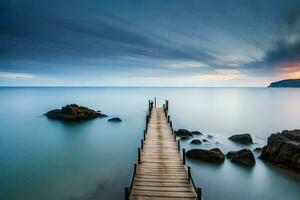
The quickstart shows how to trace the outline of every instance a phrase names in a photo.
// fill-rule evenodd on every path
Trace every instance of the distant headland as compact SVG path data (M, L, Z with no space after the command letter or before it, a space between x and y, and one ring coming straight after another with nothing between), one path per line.
M300 79L287 79L286 80L276 81L278 82L273 82L267 87L300 87Z

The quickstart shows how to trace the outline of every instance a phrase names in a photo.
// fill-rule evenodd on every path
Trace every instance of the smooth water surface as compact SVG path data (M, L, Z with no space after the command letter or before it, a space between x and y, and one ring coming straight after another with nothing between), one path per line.
M233 134L250 132L257 144L247 147L251 149L266 144L266 139L271 133L283 130L300 128L300 89L256 88L108 88L0 88L0 199L11 200L59 200L63 199L78 200L109 199L116 200L123 199L124 186L129 184L134 164L137 158L137 151L145 124L145 118L147 106L147 100L156 97L160 105L167 97L170 101L170 112L175 129L182 128L200 131L214 136L209 144L191 145L186 141L181 145L187 148L208 148L219 147L225 154L230 150L238 150L248 146L238 145L228 141L227 137ZM202 188L205 200L229 199L264 200L300 199L300 176L292 172L283 170L257 159L256 166L252 169L239 166L228 161L221 165L214 165L198 161L187 161L192 168L192 173L197 185ZM65 123L44 118L43 113L70 103L75 103L99 110L111 116L119 116L124 120L120 123L108 123L105 118L78 123Z

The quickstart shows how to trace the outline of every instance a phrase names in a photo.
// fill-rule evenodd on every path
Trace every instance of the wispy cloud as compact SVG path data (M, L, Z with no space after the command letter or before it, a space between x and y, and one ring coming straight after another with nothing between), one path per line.
M205 80L207 80L212 81L210 80L217 81L225 81L237 79L240 79L244 77L244 74L237 70L214 70L214 71L208 74L203 74L195 75L187 77L187 79Z
M0 72L0 78L15 79L32 79L39 78L36 75L25 73L8 72Z

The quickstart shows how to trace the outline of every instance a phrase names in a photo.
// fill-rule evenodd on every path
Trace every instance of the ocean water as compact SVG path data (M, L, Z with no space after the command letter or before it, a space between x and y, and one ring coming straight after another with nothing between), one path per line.
M129 185L133 169L133 165L137 159L137 152L143 132L147 107L147 100L157 97L158 106L162 104L166 98L170 100L170 112L174 128L185 128L191 130L199 130L206 135L198 137L206 138L208 134L214 135L209 144L195 145L190 145L188 141L183 141L181 145L187 149L196 148L203 148L207 149L218 147L225 153L231 150L238 150L246 147L251 149L265 145L267 137L272 133L287 129L300 129L300 89L258 88L115 88L111 87L87 88L29 88L0 88L0 199L7 200L90 200L99 199L118 200L124 198L124 187ZM237 199L250 200L280 200L284 199L291 200L299 199L300 193L300 175L293 172L281 169L257 158L255 168L242 167L226 160L224 164L216 165L198 161L187 160L187 164L192 167L192 172L196 185L202 188L204 200L233 200ZM122 123L110 123L103 119L99 119L78 123L67 123L50 120L44 117L43 113L70 103L75 103L99 110L111 116L118 116L122 118ZM250 132L256 144L250 146L240 145L231 142L227 139L231 134Z

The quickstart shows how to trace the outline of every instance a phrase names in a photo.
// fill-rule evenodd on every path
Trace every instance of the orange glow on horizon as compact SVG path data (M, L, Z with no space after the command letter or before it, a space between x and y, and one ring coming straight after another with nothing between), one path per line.
M280 70L280 71L285 78L292 79L296 79L300 78L300 61L295 61L297 62L293 62L285 64L284 64Z

